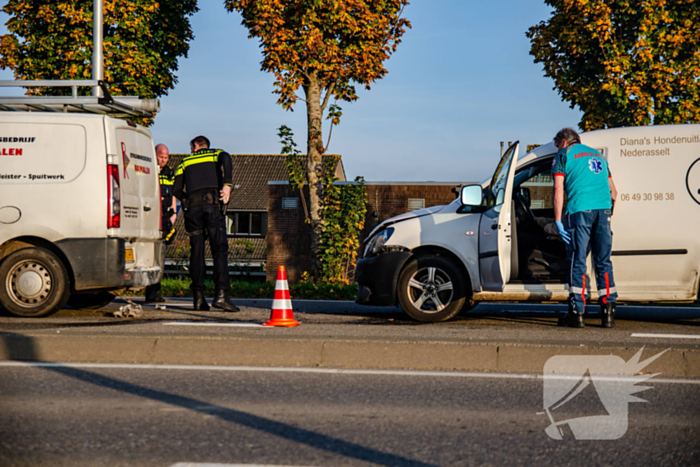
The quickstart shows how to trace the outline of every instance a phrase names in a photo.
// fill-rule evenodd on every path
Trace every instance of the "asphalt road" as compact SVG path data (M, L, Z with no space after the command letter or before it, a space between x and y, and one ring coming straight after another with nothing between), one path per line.
M328 466L610 465L658 465L691 466L700 465L700 381L666 380L645 385L652 388L637 395L649 402L629 404L627 429L619 440L577 440L567 431L564 440L552 440L544 431L551 421L543 412L543 379L525 375L395 372L311 372L307 369L180 368L164 366L154 368L56 365L37 368L14 362L0 365L0 465L170 466L179 463L215 463L241 465ZM591 391L554 412L557 421L608 412Z
M190 300L170 299L163 310L144 305L136 318L116 318L113 313L128 303L116 300L106 309L95 311L65 309L51 317L39 319L0 318L0 360L63 362L101 362L324 367L329 368L374 368L542 373L543 365L552 356L566 354L615 354L627 360L643 347L645 357L667 350L664 356L650 365L646 370L681 377L700 377L700 307L642 307L620 306L616 328L601 329L599 317L591 316L585 329L558 328L556 318L566 307L554 304L502 304L480 305L475 310L443 323L425 324L412 321L397 308L361 307L349 302L293 300L294 317L303 324L292 328L261 327L270 317L271 300L235 300L242 309L241 313L194 312Z
M424 336L431 339L449 335L449 330L457 331L455 339L479 338L501 340L526 337L533 341L570 341L573 335L584 341L624 341L633 343L642 341L630 337L632 333L685 334L700 335L700 306L684 305L655 306L633 305L619 305L616 317L616 329L601 329L597 305L589 307L586 316L587 330L556 328L557 317L566 312L566 305L556 304L485 303L446 322L438 323L422 323L412 320L398 307L375 307L361 306L349 301L309 300L293 300L294 317L305 326L284 330L286 334L328 334L328 326L332 326L338 333L362 336ZM153 328L145 325L157 323L158 333L174 333L174 328L161 327L164 322L264 323L270 319L272 300L262 299L237 299L232 301L243 310L239 313L223 313L213 309L209 312L193 311L191 298L168 298L162 309L157 309L154 304L146 304L139 298L119 298L101 310L74 310L68 307L47 318L19 318L0 315L0 331L46 330L59 329L64 330L104 327L103 332L154 332ZM139 315L133 318L116 318L113 313L130 304L141 306ZM218 327L215 332L223 332L224 327ZM184 333L185 326L176 329Z
M583 330L557 328L556 317L566 308L553 304L485 304L446 323L424 324L410 320L397 308L368 308L345 302L293 300L295 318L303 324L293 328L272 328L260 326L270 318L270 300L235 300L242 313L193 312L190 300L169 299L164 310L144 305L135 318L115 318L113 312L128 304L122 299L99 311L65 309L50 318L36 319L0 318L0 465L187 465L204 464L300 466L386 465L398 466L501 465L696 465L700 464L700 307L620 307L615 329L603 329L594 315ZM643 346L643 360L665 351L655 362L628 369L621 385L632 375L661 373L643 385L654 388L638 394L649 403L626 402L629 390L606 391L594 370L592 384L556 410L548 403L554 421L597 415L623 423L630 414L621 439L577 440L573 425L561 424L564 440L552 440L544 431L552 421L543 412L547 390L544 374L551 357L613 358L628 366Z

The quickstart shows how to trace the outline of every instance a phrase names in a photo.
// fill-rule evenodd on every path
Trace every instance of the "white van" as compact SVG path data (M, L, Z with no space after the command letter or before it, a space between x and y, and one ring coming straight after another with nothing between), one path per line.
M369 235L356 268L356 280L360 286L356 303L372 305L400 305L407 314L420 321L443 321L480 301L566 301L569 295L565 244L551 227L553 216L551 167L557 151L553 143L543 145L516 161L519 147L517 142L505 152L492 178L481 184L462 187L461 197L448 205L429 208L397 216L382 223ZM700 124L607 129L581 134L582 143L600 150L607 159L618 191L612 219L613 241L612 260L619 302L685 302L698 298L700 259ZM589 257L587 286L589 298L597 298L595 279Z
M152 137L147 129L133 123L103 115L74 112L0 112L0 304L12 315L32 317L46 316L62 308L67 303L81 307L98 307L110 302L114 296L110 292L118 289L139 288L161 281L164 249L161 239L161 209L157 162Z

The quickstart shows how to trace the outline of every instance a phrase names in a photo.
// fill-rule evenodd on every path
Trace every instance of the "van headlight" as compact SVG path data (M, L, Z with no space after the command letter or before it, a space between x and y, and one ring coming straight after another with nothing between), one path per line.
M370 239L365 249L363 257L376 256L382 249L385 244L392 235L394 231L394 228L389 228L380 232Z

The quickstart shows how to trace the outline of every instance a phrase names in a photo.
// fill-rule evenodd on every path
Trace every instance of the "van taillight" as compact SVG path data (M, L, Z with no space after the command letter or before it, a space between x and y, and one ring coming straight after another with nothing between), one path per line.
M107 228L120 228L120 193L119 170L118 165L107 165L108 187L108 211Z

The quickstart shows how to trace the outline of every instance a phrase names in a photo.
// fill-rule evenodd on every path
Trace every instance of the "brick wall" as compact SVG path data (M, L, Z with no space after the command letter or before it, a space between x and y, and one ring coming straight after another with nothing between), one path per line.
M311 226L304 222L304 211L300 200L297 209L282 209L282 199L286 197L299 198L299 192L286 184L269 184L268 189L269 197L267 243L267 281L276 280L278 265L285 265L289 281L298 281L304 271L311 271L312 264L310 252L311 234ZM367 202L367 214L365 224L361 234L361 243L373 228L385 220L408 211L408 198L424 199L425 207L448 204L457 196L452 190L458 183L447 183L421 184L369 182L366 184ZM305 193L308 207L308 189Z
M298 282L303 271L311 271L312 265L310 252L311 236L312 230L310 224L304 222L305 218L304 207L299 199L297 209L283 209L282 204L284 197L299 198L299 191L286 184L269 184L268 189L269 198L268 202L267 251L266 275L268 281L276 280L279 265L285 266L289 282ZM308 187L304 190L308 207Z
M397 184L378 184L372 183L366 185L367 197L367 213L364 227L361 234L361 242L365 239L374 228L382 222L392 217L408 212L408 199L424 199L425 207L444 205L453 201L457 195L452 192L457 183L449 184L423 184L419 185Z

